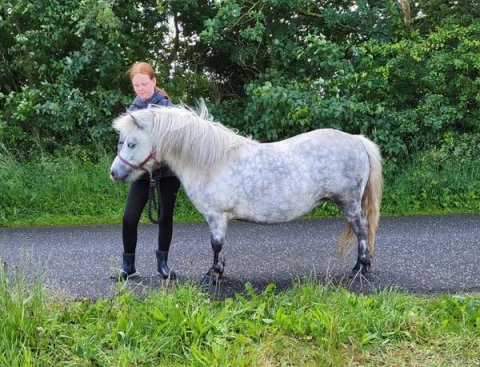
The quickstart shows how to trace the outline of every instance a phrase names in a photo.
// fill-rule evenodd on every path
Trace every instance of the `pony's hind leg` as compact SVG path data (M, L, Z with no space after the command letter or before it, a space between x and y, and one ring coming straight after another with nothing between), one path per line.
M226 217L222 216L214 217L208 217L207 221L209 225L211 234L211 243L212 249L214 253L213 265L212 266L202 279L201 284L203 286L208 286L216 284L219 282L223 274L225 266L225 261L221 253L225 240L225 235L227 227L228 221Z
M369 272L371 265L371 255L368 246L368 220L360 205L351 205L347 207L344 206L344 211L346 218L350 225L357 239L358 246L357 261L352 271L352 276L357 275L360 270L362 274Z

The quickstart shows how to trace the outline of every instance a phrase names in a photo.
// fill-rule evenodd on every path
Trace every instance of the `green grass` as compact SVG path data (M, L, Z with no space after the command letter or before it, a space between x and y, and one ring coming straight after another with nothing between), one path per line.
M406 215L428 213L439 213L480 212L480 157L475 160L468 160L461 162L455 159L445 160L436 160L430 153L416 159L401 169L395 168L395 172L387 167L385 174L386 180L382 212L397 215Z
M222 301L215 301L197 288L189 284L155 290L143 299L119 285L118 292L112 299L84 300L72 302L59 302L47 297L39 280L33 286L21 280L8 280L3 269L0 276L0 365L11 366L258 366L472 366L480 364L480 297L475 295L463 296L417 297L392 290L369 295L355 294L344 289L320 285L313 282L297 282L289 291L277 293L273 284L260 294L247 285L245 294Z
M130 184L115 183L110 180L108 174L111 161L111 157L103 157L96 163L74 158L46 156L35 162L29 162L17 161L7 154L0 154L0 225L20 226L25 225L101 224L114 223L120 223ZM175 215L176 222L203 220L181 189L178 197ZM145 215L142 221L148 221Z
M15 160L8 152L0 151L0 225L16 226L29 225L96 224L120 223L127 195L129 184L114 183L109 180L108 173L112 158L104 154L97 162L93 163L79 155L64 157L42 156L35 162ZM455 213L480 212L480 158L474 154L464 155L441 151L434 150L419 155L406 163L387 161L384 166L385 188L382 209L382 215L406 215L430 213ZM175 213L175 222L203 221L202 217L194 207L181 188L178 198ZM308 214L305 218L315 218L341 215L337 207L330 202ZM145 215L142 220L148 221Z

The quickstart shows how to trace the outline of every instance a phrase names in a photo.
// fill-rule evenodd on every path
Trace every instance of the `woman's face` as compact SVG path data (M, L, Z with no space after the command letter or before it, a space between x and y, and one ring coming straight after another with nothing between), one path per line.
M156 82L156 78L150 79L149 75L143 74L136 74L132 79L132 85L136 94L140 99L145 100L151 98L154 93Z

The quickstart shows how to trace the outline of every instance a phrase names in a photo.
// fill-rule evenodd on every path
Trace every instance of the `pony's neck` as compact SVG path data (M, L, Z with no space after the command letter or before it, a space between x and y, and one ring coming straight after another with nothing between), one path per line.
M188 175L199 178L217 170L225 165L232 157L240 146L251 143L258 144L249 139L240 136L220 124L205 120L193 112L185 109L170 108L156 110L153 122L152 137L154 146L162 160L166 161L178 175L188 171Z

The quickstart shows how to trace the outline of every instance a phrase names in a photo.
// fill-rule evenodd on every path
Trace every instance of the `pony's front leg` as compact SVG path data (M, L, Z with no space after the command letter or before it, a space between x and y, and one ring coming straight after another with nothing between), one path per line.
M225 235L228 223L228 219L224 216L213 217L208 217L207 221L209 225L211 234L211 243L212 249L214 253L213 264L212 266L202 279L201 284L203 286L208 286L213 285L219 283L224 271L225 266L225 262L224 258L221 253L225 240Z

